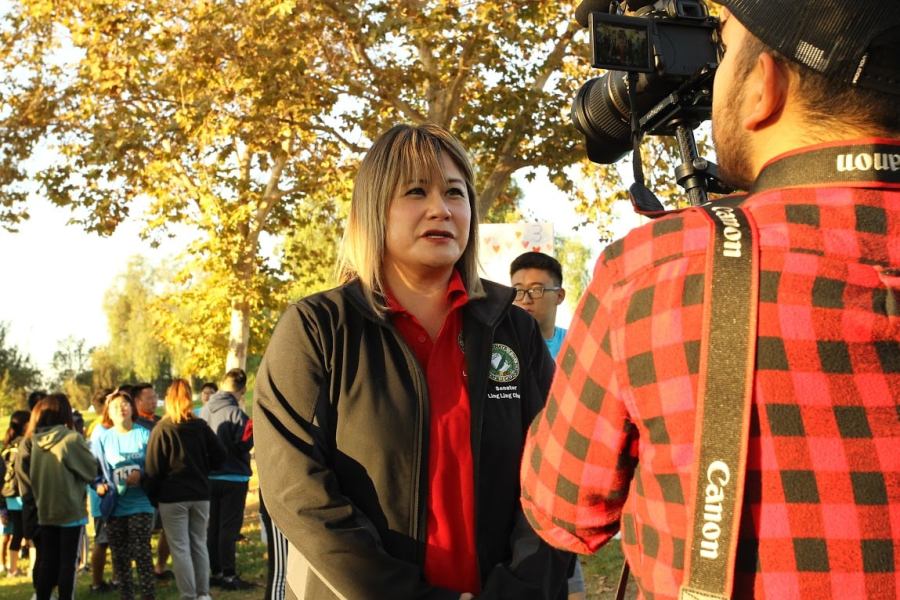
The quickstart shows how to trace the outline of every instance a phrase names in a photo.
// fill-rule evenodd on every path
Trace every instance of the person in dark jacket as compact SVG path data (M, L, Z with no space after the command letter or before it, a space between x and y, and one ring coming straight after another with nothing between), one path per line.
M286 596L313 600L338 598L371 599L564 598L571 555L551 549L529 527L519 505L518 469L526 428L544 403L554 367L535 320L513 304L514 290L477 277L477 207L472 168L464 149L452 135L437 126L396 126L378 138L362 161L355 184L344 246L341 287L306 298L288 308L274 331L258 373L254 400L260 485L274 522L289 540Z
M9 422L9 426L5 435L3 447L0 453L3 468L2 489L0 489L0 502L5 503L2 507L6 512L6 517L11 527L8 541L4 536L4 549L8 555L8 575L14 577L19 576L18 561L24 535L24 529L22 513L23 506L22 499L15 474L15 461L19 446L24 436L30 415L29 411L20 410L12 412ZM3 566L7 568L7 563L4 559Z
M201 409L201 418L208 423L226 450L226 457L220 466L212 471L209 476L211 491L207 544L213 583L226 589L235 590L252 588L253 584L246 582L239 577L236 571L236 543L240 534L251 472L250 451L253 447L253 422L241 408L240 403L246 390L247 377L243 369L233 369L227 372L219 390Z
M183 379L175 379L169 387L165 400L165 416L158 422L151 432L146 455L144 487L152 503L158 507L173 561L176 583L182 599L209 598L209 558L206 541L209 512L210 485L208 478L211 469L219 467L226 457L225 449L206 422L194 416L192 409L192 397L189 383Z

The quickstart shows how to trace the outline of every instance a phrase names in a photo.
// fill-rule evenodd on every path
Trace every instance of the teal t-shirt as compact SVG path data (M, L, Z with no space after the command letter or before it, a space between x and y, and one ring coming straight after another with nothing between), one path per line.
M90 485L87 486L90 510L91 517L97 518L101 517L100 503L100 499L95 490ZM109 430L104 427L98 422L91 431L90 437L90 441L92 449L97 448L99 443L99 439Z
M102 455L109 467L118 495L113 516L122 517L142 513L153 513L154 509L145 493L141 487L127 487L125 482L129 474L134 470L143 471L147 446L150 434L148 429L135 425L129 432L125 433L110 429L101 436L99 440L102 450Z
M250 476L235 474L218 474L216 475L211 475L208 477L210 480L214 480L236 482L249 482Z
M555 360L558 354L567 331L567 330L560 327L555 327L553 335L550 339L545 340L549 351L553 359Z

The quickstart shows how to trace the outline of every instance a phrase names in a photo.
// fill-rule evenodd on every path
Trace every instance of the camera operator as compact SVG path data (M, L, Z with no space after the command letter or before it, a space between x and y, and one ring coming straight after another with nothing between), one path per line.
M898 598L900 581L900 418L900 152L900 4L893 0L771 2L762 0L721 0L725 8L721 30L724 54L715 77L712 119L714 141L723 179L750 192L740 206L757 223L760 271L757 338L745 490L734 577L734 597L823 598ZM636 229L604 250L562 348L548 402L531 427L522 463L523 507L540 536L557 547L586 554L595 552L621 528L624 553L644 597L675 598L683 581L694 464L694 438L704 306L707 257L711 228L702 208L689 208Z

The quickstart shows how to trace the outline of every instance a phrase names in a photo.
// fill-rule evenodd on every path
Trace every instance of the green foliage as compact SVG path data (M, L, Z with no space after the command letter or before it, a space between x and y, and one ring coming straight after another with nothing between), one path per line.
M26 408L27 404L27 394L25 388L17 387L13 384L11 375L9 371L2 371L0 374L0 415L7 415L16 410Z
M30 357L25 355L17 348L11 345L7 339L9 324L5 322L0 322L0 414L7 414L17 409L24 407L28 389L33 389L41 384L41 373L32 363Z
M0 18L0 223L10 228L27 215L25 200L30 185L55 204L72 208L74 221L101 235L110 234L133 211L137 197L149 201L143 236L157 245L176 228L197 233L181 259L172 289L153 313L170 348L182 348L170 357L193 371L220 373L222 349L230 363L241 365L262 345L253 335L266 335L286 299L328 285L335 257L320 241L336 239L356 162L374 136L398 121L439 123L458 135L475 159L480 214L494 221L514 220L519 193L510 177L519 169L544 166L557 187L570 195L580 211L604 236L610 204L625 194L616 168L586 163L582 139L569 122L569 108L577 88L590 77L587 38L572 18L575 2L515 2L511 0L436 1L230 0L217 1L150 0L146 2L17 0ZM145 356L131 356L128 368L148 379L161 362L152 347ZM281 244L283 255L266 259L261 245L267 238ZM110 348L111 365L122 366L123 347Z
M134 257L129 262L125 272L119 275L105 294L104 303L110 339L106 347L93 350L91 356L93 370L96 374L92 382L95 387L113 387L125 381L146 381L160 383L170 379L171 350L158 336L158 328L151 309L157 296L158 279L165 277L160 271L149 266L142 257Z
M590 280L590 274L588 262L590 258L590 249L576 238L556 238L555 243L557 250L557 257L562 267L567 304L574 310Z
M69 336L59 342L52 359L51 367L53 371L52 388L65 393L74 407L80 409L85 409L89 406L92 382L92 374L89 368L92 350L86 347L86 341Z

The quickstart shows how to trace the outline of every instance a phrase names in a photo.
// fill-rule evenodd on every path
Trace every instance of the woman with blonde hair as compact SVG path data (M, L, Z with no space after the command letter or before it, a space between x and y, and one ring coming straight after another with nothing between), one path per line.
M460 142L440 127L399 125L379 136L363 159L356 179L343 248L342 286L307 298L289 307L275 329L257 376L254 412L257 460L261 488L273 520L289 541L287 583L294 596L305 599L348 598L564 598L570 556L545 546L528 525L519 506L518 468L527 426L544 403L554 367L535 320L513 304L513 289L478 278L476 197L471 164Z
M225 450L206 422L194 415L192 408L192 393L189 383L183 379L175 379L168 389L165 399L165 414L152 430L147 451L145 488L151 500L158 508L169 544L177 587L183 599L209 598L209 558L206 543L206 536L209 513L210 486L207 478L210 471L225 459Z

